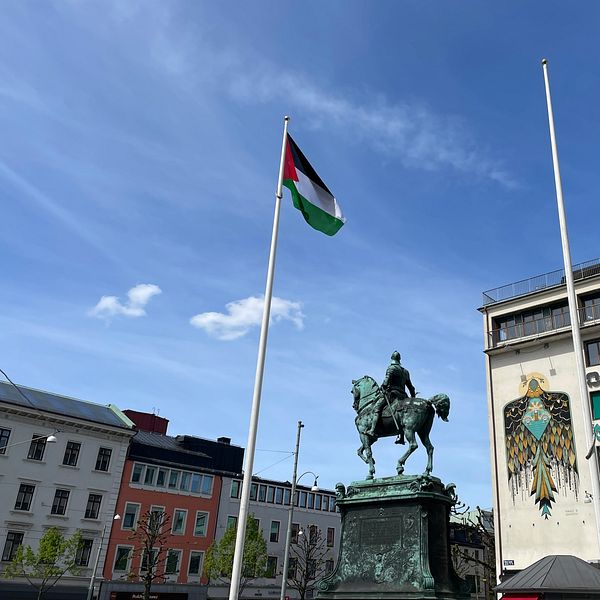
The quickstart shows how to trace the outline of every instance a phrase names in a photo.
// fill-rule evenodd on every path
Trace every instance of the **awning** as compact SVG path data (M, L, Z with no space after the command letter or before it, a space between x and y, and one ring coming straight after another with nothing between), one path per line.
M513 594L505 594L502 596L502 600L539 600L540 596L539 594L519 594L521 595Z

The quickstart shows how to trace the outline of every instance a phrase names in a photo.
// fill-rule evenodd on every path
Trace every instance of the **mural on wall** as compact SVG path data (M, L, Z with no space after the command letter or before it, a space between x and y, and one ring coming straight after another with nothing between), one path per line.
M546 377L539 373L529 373L521 384L519 390L522 396L506 405L504 409L504 421L509 483L514 501L517 496L527 494L533 496L542 516L546 519L551 515L551 509L557 498L558 492L577 495L579 482L569 398L566 393L549 391Z

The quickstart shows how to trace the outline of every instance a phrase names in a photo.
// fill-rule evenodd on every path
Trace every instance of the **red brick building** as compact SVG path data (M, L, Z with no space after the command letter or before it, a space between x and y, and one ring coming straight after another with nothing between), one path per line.
M105 580L138 581L144 567L139 544L131 539L138 520L149 511L163 512L168 517L166 552L158 569L166 583L206 583L202 578L204 554L214 539L223 475L241 474L244 448L231 445L229 438L220 438L216 441L190 436L166 436L168 421L163 418L133 411L124 411L138 426L139 431L132 440L126 460L115 512L122 518L113 522L103 574Z

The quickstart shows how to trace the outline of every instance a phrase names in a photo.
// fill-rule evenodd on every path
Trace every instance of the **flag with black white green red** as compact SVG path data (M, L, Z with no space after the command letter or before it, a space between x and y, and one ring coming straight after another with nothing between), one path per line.
M294 205L303 215L306 222L314 228L330 236L338 232L345 222L339 205L333 195L308 161L290 135L287 135L284 164L283 184L291 191Z

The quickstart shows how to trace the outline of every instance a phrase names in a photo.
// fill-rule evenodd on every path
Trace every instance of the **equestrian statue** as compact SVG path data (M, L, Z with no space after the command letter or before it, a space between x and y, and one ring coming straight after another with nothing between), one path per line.
M353 382L352 392L354 399L353 406L357 414L355 421L362 445L358 450L359 457L370 466L367 479L373 479L375 472L375 462L373 458L371 447L379 438L397 435L396 443L404 444L407 440L409 447L397 463L397 475L403 474L406 460L417 449L416 434L420 438L427 451L428 460L425 475L430 476L433 466L433 454L434 448L429 439L435 413L444 421L448 421L450 406L450 398L445 394L438 394L428 399L418 398L407 369L401 366L399 353L395 350L391 356L391 363L388 368L383 382L380 387L373 378L367 375Z

